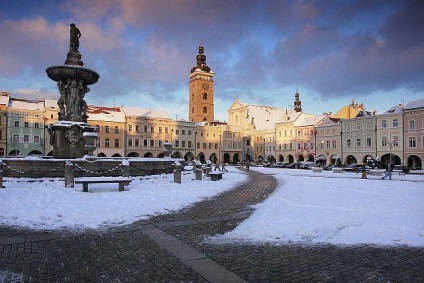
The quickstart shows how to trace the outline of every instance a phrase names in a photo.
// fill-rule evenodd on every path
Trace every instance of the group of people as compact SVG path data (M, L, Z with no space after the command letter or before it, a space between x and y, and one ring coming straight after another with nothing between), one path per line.
M221 165L221 168L219 162L218 163L217 159L215 159L214 166L215 164L214 171L218 170L224 172L228 172L228 171L225 166L226 166L226 164L224 161Z

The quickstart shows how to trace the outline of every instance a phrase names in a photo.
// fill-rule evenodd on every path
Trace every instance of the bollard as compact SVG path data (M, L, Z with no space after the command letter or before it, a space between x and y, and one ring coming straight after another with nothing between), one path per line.
M175 164L174 177L174 182L180 184L181 184L181 173L182 175L181 168L181 164L177 163L179 164Z
M5 186L3 186L3 163L0 163L0 188L5 188Z
M202 168L196 168L195 171L195 180L202 180Z
M212 170L212 167L207 166L205 170L205 173L207 177L210 177L209 174Z
M65 187L69 187L74 188L74 166L71 162L67 162L65 165Z
M122 163L122 176L125 177L130 177L130 168L129 161L127 160L123 160Z

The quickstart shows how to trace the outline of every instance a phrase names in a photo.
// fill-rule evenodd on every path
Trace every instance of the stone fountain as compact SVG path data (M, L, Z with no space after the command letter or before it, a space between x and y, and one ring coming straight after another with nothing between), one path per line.
M49 78L57 82L60 97L57 103L59 108L59 113L58 122L48 127L48 131L50 135L50 142L53 147L53 156L60 159L79 158L83 157L87 152L86 142L84 138L84 132L96 132L96 128L87 124L87 105L84 99L85 94L91 90L87 86L97 83L99 76L95 71L83 67L84 63L80 60L82 56L79 51L79 38L82 36L80 30L72 23L70 26L70 40L69 51L64 65L52 66L45 70ZM92 136L86 134L85 136Z

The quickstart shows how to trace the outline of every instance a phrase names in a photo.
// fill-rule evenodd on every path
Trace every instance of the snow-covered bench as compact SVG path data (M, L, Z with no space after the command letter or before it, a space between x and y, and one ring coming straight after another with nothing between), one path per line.
M370 176L383 176L385 174L385 170L370 170L366 173Z
M211 177L211 181L216 181L222 179L222 175L225 173L221 172L217 172L213 171L215 172L210 172L209 175Z
M332 167L332 172L335 173L343 173L344 169L343 171L343 168L339 167L334 167L333 169Z
M119 191L124 191L124 186L129 185L132 180L131 178L125 177L82 177L80 178L76 178L75 181L76 184L82 184L83 186L83 192L88 192L88 184L99 183L119 183Z

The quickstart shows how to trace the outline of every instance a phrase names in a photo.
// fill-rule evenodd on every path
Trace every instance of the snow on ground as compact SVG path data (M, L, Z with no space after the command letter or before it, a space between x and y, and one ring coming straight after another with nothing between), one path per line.
M392 180L383 180L379 177L371 176L367 179L362 179L360 174L353 173L313 172L309 170L253 167L252 169L267 174L275 175L279 182L279 187L267 200L257 206L255 213L233 230L223 235L218 235L207 240L214 243L243 242L283 244L291 243L300 244L335 244L350 245L363 244L424 246L424 175L412 175L400 176L394 172Z
M0 190L0 225L23 227L34 229L73 229L98 228L112 226L126 225L142 219L148 219L149 216L166 213L186 207L205 198L211 197L231 188L246 180L247 176L234 167L227 167L230 173L225 173L222 180L212 182L209 178L205 178L201 181L194 179L194 172L183 172L181 185L173 182L173 174L167 174L134 178L130 185L126 187L124 192L118 192L118 184L89 184L89 193L82 193L82 184L76 184L74 188L65 188L63 178L34 179L16 178L5 178L4 184L6 188Z

